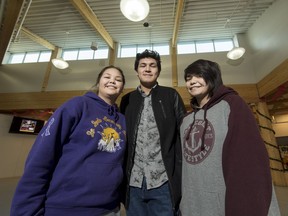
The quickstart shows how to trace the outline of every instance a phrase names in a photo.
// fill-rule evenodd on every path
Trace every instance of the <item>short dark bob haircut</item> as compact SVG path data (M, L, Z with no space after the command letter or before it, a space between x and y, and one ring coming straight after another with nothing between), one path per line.
M134 65L134 70L137 71L139 65L139 61L144 58L151 58L155 59L157 63L158 70L159 74L161 70L161 59L159 53L156 51L146 49L146 50L141 53L137 53Z
M202 77L207 84L208 86L209 97L212 97L216 91L223 83L221 75L221 71L219 66L216 62L208 61L210 60L199 59L188 66L184 71L184 77L185 81L194 76L197 77Z

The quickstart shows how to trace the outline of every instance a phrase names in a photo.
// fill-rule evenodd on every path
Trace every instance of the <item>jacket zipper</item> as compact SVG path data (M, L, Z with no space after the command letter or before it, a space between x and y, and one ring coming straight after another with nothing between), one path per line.
M164 118L166 118L166 114L164 108L164 107L161 100L159 100L160 105L162 110L162 112L164 116Z

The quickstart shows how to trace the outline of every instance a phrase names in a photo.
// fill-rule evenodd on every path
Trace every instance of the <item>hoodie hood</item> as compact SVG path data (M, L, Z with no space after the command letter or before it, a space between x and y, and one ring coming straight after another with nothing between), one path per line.
M205 144L204 146L205 140L205 136L207 125L207 120L206 116L207 114L207 110L213 106L218 103L226 97L226 96L231 95L238 95L238 93L233 89L232 88L221 85L214 94L205 105L201 108L198 105L196 98L192 98L191 103L192 104L190 104L193 109L194 114L193 121L191 125L187 134L186 139L189 139L189 134L190 134L192 129L195 122L195 116L197 112L201 109L205 110L204 111L204 120L205 124L204 125L204 129L202 135L201 134L202 140L201 147L201 151L205 149Z
M96 94L93 92L88 92L83 96L86 96L96 101L96 103L98 103L101 107L102 108L107 110L108 115L112 117L113 118L115 122L117 122L119 118L118 112L118 108L117 104L110 105L107 103L101 98Z
M198 110L202 109L206 110L213 106L223 99L225 97L228 95L235 94L233 95L238 95L238 93L233 89L229 87L222 85L221 85L214 94L205 105L201 108L198 105L196 98L192 98L191 102L190 104L193 109L193 110L197 112Z

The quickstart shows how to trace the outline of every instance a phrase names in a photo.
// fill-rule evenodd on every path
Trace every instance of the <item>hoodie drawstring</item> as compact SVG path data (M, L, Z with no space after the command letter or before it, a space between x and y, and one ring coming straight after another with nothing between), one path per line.
M189 140L189 137L192 130L192 128L195 122L196 111L195 110L193 118L193 122L190 124L188 132L186 134L186 138L185 136L186 141Z
M207 112L207 110L208 109L204 108L204 127L201 138L201 150L202 152L205 148L205 142L204 144L205 139L205 135L208 123L206 116ZM186 142L188 139L189 141L190 134L192 130L193 126L195 122L195 118L196 114L197 111L194 111L193 116L193 122L191 123L185 137Z
M114 106L108 106L108 113L110 116L114 116L115 123L116 122L117 122L119 118L118 112L118 108L117 107L113 105Z
M205 143L204 145L206 131L207 127L207 122L208 122L206 117L207 111L206 106L204 109L204 128L202 134L201 143L202 141L201 146L201 150L202 152L205 148Z

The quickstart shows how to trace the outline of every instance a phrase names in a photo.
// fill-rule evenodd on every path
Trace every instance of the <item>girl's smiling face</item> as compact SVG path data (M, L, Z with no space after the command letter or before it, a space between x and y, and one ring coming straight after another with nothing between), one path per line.
M186 87L190 95L196 98L199 106L202 107L210 99L209 96L209 87L205 81L202 77L190 76L189 75L186 79Z
M106 99L112 99L110 98L117 100L116 99L121 93L124 87L124 83L123 78L120 72L115 68L107 68L103 73L99 81L98 85L99 89L98 92L98 96L102 98L102 99L106 101Z

